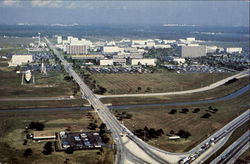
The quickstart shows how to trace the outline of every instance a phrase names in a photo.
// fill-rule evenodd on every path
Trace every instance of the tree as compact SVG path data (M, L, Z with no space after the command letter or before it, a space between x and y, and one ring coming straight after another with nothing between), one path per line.
M101 129L105 129L106 127L106 125L107 124L103 123L98 127Z
M53 146L52 142L48 142L44 145L43 149L44 147L44 149L42 153L46 155L48 155L52 153L53 151L53 149L52 144Z
M211 117L211 114L207 113L206 113L202 116L200 117L203 118L207 118Z
M172 129L170 132L170 135L174 135L175 133L174 129L173 131Z
M27 148L24 152L23 156L26 158L27 158L27 157L32 155L32 149L31 148Z
M182 113L187 114L185 113L189 112L189 109L185 108L183 108L181 112Z
M183 130L178 130L180 131L176 134L182 138L185 138L186 139L190 136L192 135L187 131Z
M176 109L172 109L169 113L170 114L174 114L178 111Z
M32 122L28 125L28 129L35 129L39 131L42 131L44 128L44 124L37 122Z
M141 87L137 87L137 91L140 92L142 88Z
M65 151L65 153L69 154L73 154L74 150L72 147L68 147Z
M198 113L200 110L200 108L195 108L193 111L193 113Z
M96 130L96 129L98 126L94 123L90 123L88 127L90 130Z

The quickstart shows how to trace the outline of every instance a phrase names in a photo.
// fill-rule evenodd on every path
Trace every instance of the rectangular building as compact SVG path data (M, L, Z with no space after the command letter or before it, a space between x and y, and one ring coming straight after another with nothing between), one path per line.
M131 65L142 65L155 66L156 64L157 59L151 58L152 59L148 58L143 58L145 59L131 59Z
M206 47L204 46L181 46L181 57L186 57L195 58L199 57L206 56Z
M80 55L84 55L88 53L88 47L85 45L66 45L66 52L67 54Z
M9 61L9 66L15 66L24 64L28 63L33 62L33 55L29 54L26 54L22 55L12 55L12 58L10 62Z
M238 47L233 47L229 48L226 48L226 52L229 53L241 53L242 52L242 48Z

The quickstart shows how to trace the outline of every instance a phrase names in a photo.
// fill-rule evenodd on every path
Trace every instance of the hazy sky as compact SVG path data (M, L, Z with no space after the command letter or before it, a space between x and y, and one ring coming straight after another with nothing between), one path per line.
M30 23L31 24L69 24L74 23L83 24L106 23L110 24L114 23L121 24L177 24L200 25L249 26L249 1L204 1L145 1L66 1L34 0L24 1L4 0L0 2L0 24Z

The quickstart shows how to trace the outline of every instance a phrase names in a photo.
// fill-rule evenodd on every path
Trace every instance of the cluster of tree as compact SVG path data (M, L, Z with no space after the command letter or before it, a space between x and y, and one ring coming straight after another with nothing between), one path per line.
M23 156L26 158L32 155L32 153L33 153L31 148L26 148L28 149L25 149Z
M186 139L190 136L191 136L190 132L183 130L179 130L177 134L175 134L181 137L181 138L185 138Z
M73 77L71 76L65 76L64 79L65 81L69 82L73 80Z
M163 135L164 133L165 132L161 129L155 130L157 129L151 128L147 128L149 127L145 126L144 129L138 129L133 131L134 134L140 138L145 140L149 140L155 138L157 138Z
M80 91L80 87L74 80L73 82L72 90L73 92L73 96L74 96Z
M94 91L95 94L99 94L103 95L107 90L107 89L99 85L97 85L96 89Z
M106 131L107 133L106 125L107 124L103 123L99 126L100 131L99 129L99 134L102 139L103 142L107 144L110 140L110 139L107 134Z
M97 130L95 129L99 126L95 123L90 123L88 126L89 129L92 130Z
M227 83L226 81L224 85L228 85L237 81L239 80L235 78L234 78L230 80L227 81Z
M180 113L181 113L185 114L189 112L189 109L188 108L185 108L181 109ZM170 114L176 114L177 112L177 110L175 109L171 109L172 110L168 113ZM200 112L200 108L195 108L194 110L193 108L193 113L197 113Z
M205 114L200 117L203 118L207 118L211 117L211 114L207 113L205 113Z
M119 120L127 119L131 119L133 115L129 113L125 112L119 113L117 110L116 112L116 116L118 119Z
M49 155L54 151L52 146L53 146L52 142L46 142L46 143L43 148L45 149L41 152L45 155Z
M218 110L217 108L212 108L214 107L210 106L209 105L208 110L205 110L211 113L215 113L219 111Z
M28 129L32 129L33 130L34 129L40 131L42 131L44 128L44 124L39 122L30 122L29 126L28 124Z

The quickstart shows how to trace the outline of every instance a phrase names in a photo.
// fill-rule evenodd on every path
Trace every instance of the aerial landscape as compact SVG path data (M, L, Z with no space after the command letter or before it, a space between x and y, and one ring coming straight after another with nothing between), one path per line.
M249 0L233 1L121 1L97 1L3 0L0 3L0 164L144 164L250 164L250 67Z

